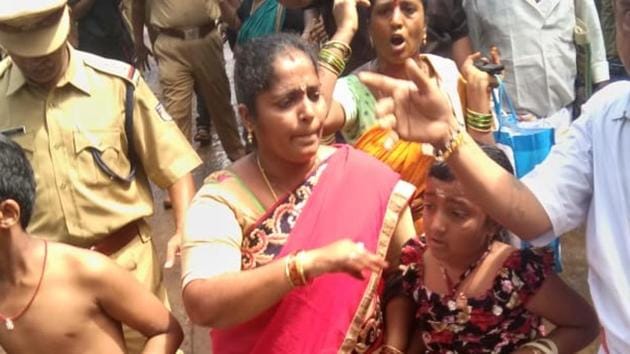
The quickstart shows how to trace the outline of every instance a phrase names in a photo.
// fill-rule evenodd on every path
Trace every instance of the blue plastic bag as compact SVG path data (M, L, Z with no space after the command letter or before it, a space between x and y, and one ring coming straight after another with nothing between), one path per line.
M550 127L527 127L519 126L518 121L514 107L506 91L504 83L498 78L499 85L497 89L493 91L494 112L499 123L498 129L494 134L497 145L503 148L507 153L512 162L515 169L516 176L520 179L532 170L547 157L555 142L554 128ZM557 238L548 245L553 249L554 255L554 267L557 273L562 271L560 243ZM525 248L531 246L526 242L522 242L521 246ZM508 111L503 108L503 101L505 101Z

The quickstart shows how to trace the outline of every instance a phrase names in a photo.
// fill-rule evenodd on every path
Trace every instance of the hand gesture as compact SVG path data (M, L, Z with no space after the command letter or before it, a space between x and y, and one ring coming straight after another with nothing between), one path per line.
M357 5L361 6L370 7L370 0L334 0L333 7L333 14L338 31L341 29L349 29L355 32L357 31L359 25L357 9Z
M366 250L363 244L354 242L348 239L343 239L330 244L321 248L306 252L304 259L304 267L308 278L312 279L322 274L344 272L358 279L364 279L363 271L367 270L376 272L387 266L387 262L381 257Z
M500 64L498 56L493 56L492 60L482 57L481 53L477 52L468 56L462 65L461 72L466 81L466 96L467 108L475 112L486 113L491 111L490 105L491 99L491 90L498 85L496 78L488 73L481 70L475 66L475 62L482 62L487 63Z
M363 72L359 74L359 79L374 92L379 92L383 98L378 101L376 107L380 125L387 129L392 129L402 138L408 141L415 141L436 144L443 143L450 135L451 127L456 124L451 106L447 97L439 88L435 82L425 73L413 59L408 59L405 63L409 80L396 79L375 73Z
M323 21L321 15L312 19L305 27L302 37L305 40L313 44L318 45L323 42L325 42L328 38Z

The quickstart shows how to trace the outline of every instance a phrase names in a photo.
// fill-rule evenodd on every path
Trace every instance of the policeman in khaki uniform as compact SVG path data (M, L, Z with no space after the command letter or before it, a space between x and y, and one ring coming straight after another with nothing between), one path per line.
M145 218L153 213L153 203L149 180L168 190L174 205L177 231L169 243L169 263L172 259L182 228L185 211L194 192L194 185L190 173L201 161L139 74L131 66L75 50L67 42L70 24L66 0L23 0L19 1L0 1L0 44L10 55L0 63L0 131L22 146L33 166L37 183L35 211L28 231L36 235L105 253L123 267L128 269L147 287L166 301L161 272ZM139 333L125 330L129 353L138 353L145 341Z
M223 147L229 159L233 161L243 156L245 150L239 134L237 121L231 103L229 82L225 70L225 64L223 56L223 41L216 25L221 13L217 0L133 0L133 23L134 41L136 45L136 54L139 59L138 66L146 60L147 52L143 42L144 15L148 12L150 20L150 26L157 34L153 47L158 62L160 81L166 109L171 114L186 137L191 140L192 130L192 115L191 102L195 85L203 98Z

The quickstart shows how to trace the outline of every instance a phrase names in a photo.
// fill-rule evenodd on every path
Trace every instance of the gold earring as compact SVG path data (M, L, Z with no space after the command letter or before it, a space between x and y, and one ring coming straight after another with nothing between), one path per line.
M251 130L247 130L247 136L246 138L249 145L253 144L253 134Z

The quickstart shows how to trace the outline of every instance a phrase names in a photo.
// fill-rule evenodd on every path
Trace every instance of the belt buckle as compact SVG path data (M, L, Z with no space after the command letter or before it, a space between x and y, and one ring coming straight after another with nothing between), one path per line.
M183 31L184 33L184 39L187 40L194 40L199 39L200 35L199 31L199 27L195 27L193 28L187 29Z

